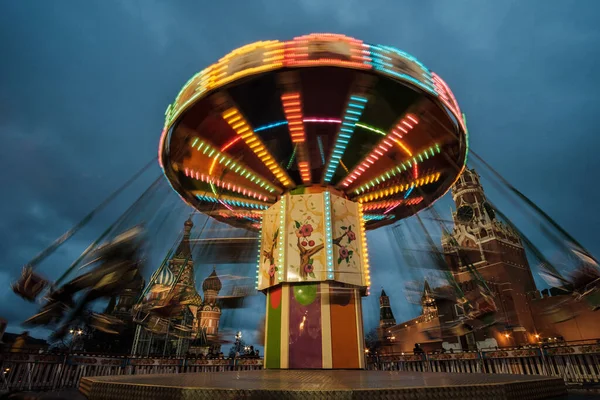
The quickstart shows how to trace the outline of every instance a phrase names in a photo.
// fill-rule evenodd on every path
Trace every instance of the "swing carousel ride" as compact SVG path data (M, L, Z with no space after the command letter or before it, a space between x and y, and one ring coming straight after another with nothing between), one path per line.
M415 280L420 280L434 269L442 282L436 296L450 298L465 310L466 319L485 321L476 326L489 326L499 313L497 284L479 272L472 247L450 224L474 225L464 235L476 239L475 220L485 221L489 234L498 234L526 249L543 275L581 299L597 292L597 261L570 235L473 152L479 170L488 169L501 189L513 196L552 231L548 236L573 259L576 276L566 277L488 198L471 198L470 211L457 201L459 188L479 181L474 172L464 173L467 161L468 135L465 118L447 83L412 56L393 47L369 44L343 35L313 34L286 41L262 41L239 48L192 77L166 111L164 128L160 137L158 159L167 180L156 179L146 194L80 256L64 276L85 260L92 270L61 286L62 278L51 284L33 271L37 265L85 224L97 209L25 267L22 278L12 289L30 302L46 293L42 312L28 320L28 324L48 325L62 321L56 335L62 336L90 301L115 296L142 273L142 227L130 221L150 199L159 197L157 187L167 182L185 203L206 216L198 237L191 237L189 222L131 309L136 323L150 333L206 342L206 329L194 327L198 308L227 304L226 298L242 298L249 294L245 285L233 295L201 299L194 285L191 256L212 246L213 253L242 254L230 247L234 241L254 255L238 262L257 263L255 289L267 294L265 328L265 368L364 368L364 342L361 297L369 294L371 284L366 232L393 224L391 231L410 274L430 267ZM452 188L458 212L450 218L442 216L435 202ZM165 215L145 221L146 238L157 233L178 207L171 206ZM100 330L114 331L119 322L92 313ZM228 226L235 236L216 239L210 228ZM492 258L500 250L483 248L478 252ZM105 207L131 180L99 206ZM73 295L84 292L75 303Z

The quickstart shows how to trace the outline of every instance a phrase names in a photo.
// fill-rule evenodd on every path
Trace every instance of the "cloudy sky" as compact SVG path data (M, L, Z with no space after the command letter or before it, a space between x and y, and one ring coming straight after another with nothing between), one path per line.
M472 147L506 177L595 253L600 253L598 237L600 189L596 188L600 162L597 155L600 77L595 73L600 67L600 25L596 22L600 4L596 1L515 1L457 0L451 1L269 0L206 2L188 0L0 1L0 188L0 317L8 318L12 331L34 308L14 296L7 285L18 276L22 265L70 227L155 155L165 109L188 78L232 49L256 40L285 39L311 32L335 32L357 37L367 42L393 45L413 54L448 81L468 118ZM413 317L417 309L406 305L402 291L406 277L400 265L392 265L394 241L389 229L371 233L374 293L385 283L398 320ZM159 172L157 165L98 218L42 266L44 273L55 278L114 218L140 195ZM237 313L243 329L255 330L254 312L261 313L265 299L254 297L251 309ZM164 249L169 247L187 210L181 207L168 230L162 231ZM365 323L368 330L378 321L377 297L365 299ZM177 203L177 198L162 186L163 198L154 201ZM198 272L199 280L208 273L208 266Z

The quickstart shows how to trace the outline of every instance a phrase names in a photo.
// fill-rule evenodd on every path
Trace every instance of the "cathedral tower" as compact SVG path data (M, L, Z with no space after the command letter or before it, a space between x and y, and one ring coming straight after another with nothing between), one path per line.
M379 328L382 330L396 325L396 321L393 314L390 304L389 299L384 289L382 288L380 299L380 317Z
M466 169L451 190L457 211L453 212L454 228L450 235L443 235L442 244L451 270L456 279L462 287L478 286L482 281L488 283L497 296L498 315L504 319L504 332L515 341L511 343L500 343L503 345L525 343L532 340L535 329L529 303L536 289L533 277L526 256L524 247L518 234L507 225L497 219L494 209L487 200L478 175L474 170ZM476 273L480 282L473 285Z
M422 314L425 322L427 322L438 316L438 310L433 291L432 290L427 280L424 280L424 289L421 298Z
M215 336L218 334L219 320L221 315L221 311L217 303L218 294L222 287L222 283L216 273L216 269L214 267L212 272L204 281L202 287L204 295L204 301L201 307L199 318L202 324L201 328L205 330L207 337Z

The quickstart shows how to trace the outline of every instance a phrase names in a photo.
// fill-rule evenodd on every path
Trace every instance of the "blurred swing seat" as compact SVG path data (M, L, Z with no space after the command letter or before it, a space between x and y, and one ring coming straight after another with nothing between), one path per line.
M33 302L42 291L47 287L49 282L38 274L34 273L32 267L27 266L23 268L22 274L18 281L12 285L12 290L18 295L28 301Z
M92 313L90 321L90 326L102 332L110 334L120 334L124 327L124 322L118 318L105 314Z

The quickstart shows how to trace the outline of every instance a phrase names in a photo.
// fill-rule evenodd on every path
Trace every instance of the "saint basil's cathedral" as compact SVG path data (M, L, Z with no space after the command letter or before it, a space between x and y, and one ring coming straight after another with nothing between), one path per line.
M105 343L103 351L107 343L114 343L109 351L117 353L128 353L139 356L182 356L187 353L206 354L220 351L218 343L219 324L221 313L218 298L222 285L215 268L202 284L203 298L199 293L196 286L194 262L190 242L190 237L194 222L189 219L184 223L183 236L172 255L155 271L150 280L150 286L146 287L144 280L141 276L117 298L110 301L106 311L124 321L126 326L123 332L116 337L111 335L111 340L103 340L101 332L93 332L90 342ZM151 309L162 309L159 317L147 311ZM144 297L140 303L135 303L143 293Z

